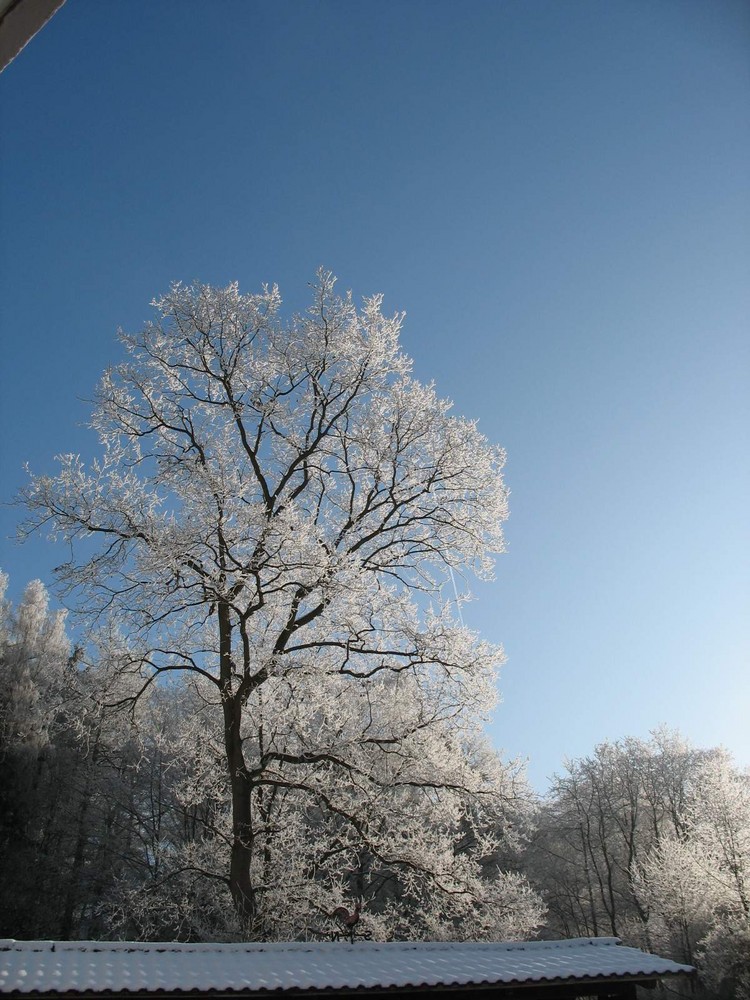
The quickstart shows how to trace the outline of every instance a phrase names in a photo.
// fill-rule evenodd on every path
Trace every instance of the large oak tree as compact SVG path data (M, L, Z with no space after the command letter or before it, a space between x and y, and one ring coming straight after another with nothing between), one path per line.
M502 550L508 496L500 473L505 455L410 372L412 363L399 347L401 316L384 317L378 295L357 308L350 296L337 297L332 276L320 271L309 311L284 323L276 286L245 296L236 287L176 286L154 303L158 317L136 334L121 334L128 358L107 372L99 385L93 423L102 444L102 456L88 468L74 455L62 456L57 476L33 476L23 498L30 512L26 530L45 529L70 544L73 557L57 571L73 606L98 636L124 637L112 661L120 698L134 703L166 675L187 674L196 700L194 752L205 761L202 787L192 794L219 796L227 784L228 827L216 826L212 849L227 840L227 868L206 873L229 889L242 934L299 933L293 921L269 931L269 914L284 910L279 894L297 883L296 908L325 912L325 895L310 895L309 886L322 885L329 898L379 885L382 909L412 913L415 933L488 933L525 933L539 916L535 899L522 882L489 870L513 820L513 776L483 744L478 724L491 706L500 651L479 640L462 625L452 574L491 576L491 554Z

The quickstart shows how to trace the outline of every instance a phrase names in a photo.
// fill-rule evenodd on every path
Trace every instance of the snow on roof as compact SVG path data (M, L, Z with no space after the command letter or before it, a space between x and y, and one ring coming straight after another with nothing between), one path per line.
M0 940L0 993L132 992L143 991L259 991L454 986L588 980L600 978L643 979L694 971L689 967L621 945L618 938L587 938L548 942L476 943L292 943L194 944L126 942L65 942Z

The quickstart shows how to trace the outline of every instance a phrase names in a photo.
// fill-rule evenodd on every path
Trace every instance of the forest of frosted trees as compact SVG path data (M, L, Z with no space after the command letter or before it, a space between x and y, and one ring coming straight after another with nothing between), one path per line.
M58 475L33 477L24 495L26 532L41 530L67 542L71 559L57 569L58 585L75 618L51 611L45 585L32 581L15 607L2 595L0 621L0 936L20 938L129 938L196 940L322 939L336 932L345 913L361 935L383 940L473 940L610 935L699 967L706 997L750 997L750 780L722 749L694 748L672 730L597 746L588 757L570 762L541 802L530 792L520 764L501 760L484 733L502 653L464 627L453 574L489 579L507 511L502 453L418 380L399 346L400 317L384 317L376 296L358 310L321 271L308 313L282 324L279 292L175 286L155 304L158 317L138 334L122 336L128 357L101 380L94 419L103 453L88 469L76 456L63 456Z
M274 888L272 919L258 932L263 938L318 937L336 929L335 906L361 904L361 928L381 938L430 937L480 939L609 935L700 968L702 996L748 997L750 942L750 780L721 748L697 749L674 732L661 729L648 740L628 739L598 746L590 756L570 762L541 802L533 798L520 773L494 760L504 809L485 817L487 853L477 856L474 832L458 818L452 827L443 808L424 809L419 821L435 826L435 838L463 871L472 895L451 913L439 887L429 885L395 862L343 851L335 830L299 794L286 800L284 826L272 840L280 877ZM3 600L0 639L0 936L22 938L130 938L218 940L241 937L222 872L226 853L226 797L216 776L213 795L206 794L205 773L212 763L195 691L183 684L155 687L135 712L104 708L101 671L81 666L59 613L50 612L45 587L37 581L29 584L17 609ZM488 899L500 910L489 918Z

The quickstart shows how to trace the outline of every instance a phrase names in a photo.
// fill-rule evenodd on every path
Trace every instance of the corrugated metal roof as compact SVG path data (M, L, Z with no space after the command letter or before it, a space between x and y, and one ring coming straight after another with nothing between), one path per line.
M375 988L515 984L601 978L647 978L692 971L691 968L620 944L618 938L589 938L550 942L476 943L349 943L193 944L126 942L98 942L0 941L0 993L130 992L147 991L238 991Z

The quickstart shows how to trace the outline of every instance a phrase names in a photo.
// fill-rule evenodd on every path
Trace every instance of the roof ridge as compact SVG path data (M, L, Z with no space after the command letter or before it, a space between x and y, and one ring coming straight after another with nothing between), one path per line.
M293 941L283 942L189 942L109 941L84 940L78 941L0 939L0 951L32 952L129 953L199 953L251 951L255 952L304 951L325 951L340 948L342 943ZM501 949L509 951L522 950L540 951L577 948L586 945L597 947L619 946L623 942L617 937L573 938L572 939L492 942L488 941L438 941L360 942L346 947L369 951L384 947L400 951L434 951L470 948L480 950Z

